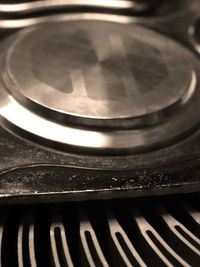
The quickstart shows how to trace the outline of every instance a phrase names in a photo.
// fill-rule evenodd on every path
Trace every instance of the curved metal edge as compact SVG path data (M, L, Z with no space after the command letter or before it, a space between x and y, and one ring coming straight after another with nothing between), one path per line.
M0 12L7 13L30 13L32 12L63 8L78 7L82 6L87 7L103 8L114 9L123 9L121 10L131 9L136 12L139 12L144 11L148 8L149 4L144 2L137 1L123 0L108 0L110 1L104 0L95 0L97 1L91 0L63 0L57 1L55 0L39 1L40 0L28 3L6 4L0 4Z
M104 199L142 196L178 193L197 191L200 189L200 183L199 179L200 171L198 160L196 162L197 166L193 165L194 161L189 166L183 163L177 170L173 170L174 165L166 169L137 170L139 171L131 170L127 171L119 170L96 170L72 168L61 166L37 166L18 168L2 172L0 182L0 202L2 203L45 202L72 201L77 201L93 199Z

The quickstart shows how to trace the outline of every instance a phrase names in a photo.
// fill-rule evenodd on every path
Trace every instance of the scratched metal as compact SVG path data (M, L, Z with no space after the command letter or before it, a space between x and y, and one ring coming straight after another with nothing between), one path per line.
M30 100L55 111L84 118L102 119L102 127L104 119L118 119L136 117L158 112L177 102L187 91L193 69L189 62L189 57L184 49L168 38L146 28L130 24L124 24L109 22L81 20L76 21L39 27L21 32L12 43L6 54L5 65L7 77L5 83L10 91L17 90L21 97L23 102ZM11 81L6 83L7 79Z
M200 102L199 83L200 63L190 51L168 37L145 27L126 22L120 23L112 22L112 16L108 15L101 18L91 20L86 14L85 18L79 17L74 22L69 18L68 22L44 25L24 30L13 36L1 45L1 90L0 111L3 123L11 130L16 127L37 138L39 142L48 141L50 147L54 146L58 149L66 146L66 150L71 149L87 150L87 152L106 153L142 152L160 148L178 140L193 131L199 123Z
M0 141L0 199L6 203L18 200L20 202L58 201L135 196L158 194L167 194L177 192L185 192L198 191L200 187L199 174L200 143L199 145L200 129L196 128L186 136L185 134L179 139L174 140L172 144L167 145L163 148L153 147L146 153L136 153L109 155L90 154L81 150L77 151L57 145L51 147L45 139L39 142L36 135L32 135L6 122L1 116ZM175 1L179 8L169 9L160 16L138 18L132 17L133 21L140 21L140 26L133 27L142 31L150 26L147 32L151 32L152 36L164 36L163 39L173 38L176 47L176 42L181 43L179 52L185 51L193 58L194 62L198 62L198 52L195 47L194 35L189 31L199 17L200 1L181 1L181 5L187 2L185 9L179 7L179 1ZM56 93L63 93L62 78L61 84L57 84L50 75L46 75L44 68L34 69L34 63L32 70L39 84L44 83L44 87L51 83L57 88ZM8 45L5 51L14 44L11 40L19 40L15 34L6 39L6 34L11 34L10 30L1 30L2 41L1 45ZM162 76L157 76L152 82L150 89L156 95L156 84L165 80L167 72L160 67ZM16 28L45 22L47 16L42 22L41 17L35 20L28 21L19 19ZM105 95L98 91L92 92L87 88L87 99L96 99L101 102ZM34 58L36 51L43 54L48 55L48 51L42 51L36 45L32 51L32 63L39 58ZM128 94L122 85L123 90L117 91L114 101L118 101L119 97L123 98L123 94ZM190 122L199 117L198 106L193 106L194 112ZM0 21L0 27L6 26L11 28L15 20L10 21L6 20L3 25ZM61 58L57 61L50 54L49 62L59 66ZM26 107L27 102L16 93L15 97ZM1 64L5 72L4 57L8 52L2 54ZM87 43L90 38L80 35L78 40L83 40ZM184 64L183 69L190 69L191 60ZM188 118L182 112L177 112L183 121ZM30 105L31 109L41 115L41 110ZM171 134L175 128L173 124L165 134ZM69 86L65 94L70 95L74 88ZM180 97L183 87L179 87L176 97ZM119 48L120 41L118 41L117 50L122 58L123 54ZM9 91L17 92L16 88L7 86ZM93 15L94 28L100 22L95 20ZM114 58L109 57L107 69ZM63 124L63 120L58 117L53 118ZM61 55L66 50L61 47L59 51ZM28 69L27 62L20 67ZM14 62L19 69L20 60ZM124 111L132 112L128 107L124 107ZM52 49L55 45L56 41L50 43ZM68 13L62 17L66 22ZM152 98L153 103L155 108L156 99ZM117 113L113 113L115 118L119 119ZM63 77L62 69L58 76ZM73 16L75 21L80 16ZM48 63L45 71L49 72ZM46 119L50 114L43 114ZM26 29L27 34L33 30ZM183 78L187 80L187 72ZM86 106L87 113L91 110ZM171 59L176 61L176 55ZM115 16L115 20L122 17ZM20 77L20 81L27 78ZM105 90L106 94L110 97L109 93ZM42 67L43 61L39 61ZM6 83L4 75L4 87ZM102 82L106 82L105 76ZM27 41L25 48L29 45ZM109 51L110 55L114 51ZM72 81L71 77L67 81ZM84 122L81 127L85 126Z

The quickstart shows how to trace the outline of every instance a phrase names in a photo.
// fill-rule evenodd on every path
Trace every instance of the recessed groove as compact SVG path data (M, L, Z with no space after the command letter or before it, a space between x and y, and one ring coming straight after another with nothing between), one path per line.
M48 206L44 205L40 206L42 207L36 209L35 218L35 244L35 249L37 265L39 267L47 266L51 266L51 258L50 241L49 232L50 226L51 210Z
M154 237L154 239L157 239L158 243L170 254L180 263L184 266L190 266L187 262L172 249L168 244L159 234L146 220L140 213L137 209L133 214L134 218L140 230L146 241L149 245L166 265L169 266L173 266L173 265L170 261L163 253L159 248L153 241L151 238L152 234ZM151 233L151 235L148 234Z
M194 251L199 255L200 255L200 243L198 238L189 231L187 230L189 229L184 229L178 225L176 226L175 227L175 228L180 234L184 239L185 240L186 240L191 244L193 248L191 249ZM195 247L195 251L194 249Z
M120 204L120 200L117 204L116 207L112 207L114 208L114 213L123 230L125 231L131 242L139 253L141 253L141 256L145 263L149 266L166 266L154 250L150 247L145 238L141 232L134 218L133 213L135 213L135 208L139 207L138 201L135 199L130 199ZM157 222L156 218L154 222ZM141 252L141 248L143 248L142 250ZM126 207L128 208L123 208Z
M85 208L81 207L83 208L80 211L80 233L81 241L85 254L85 255L90 266L103 266L107 267L109 266L106 260L102 250L97 239L95 232L88 218L88 216Z
M50 227L50 233L51 249L53 258L53 262L54 266L58 267L65 266L72 267L74 266L72 261L71 256L69 251L67 239L63 223L62 222L61 216L58 216L57 214L56 218L54 217L53 221Z
M184 265L174 257L173 256L159 241L151 231L147 231L147 234L153 242L166 257L170 262L172 265L173 266L177 266L175 267L182 266L186 266ZM190 266L189 262L187 266Z
M113 246L112 241L110 237L109 226L108 228L107 218L105 212L104 201L95 201L93 202L87 203L87 213L89 220L90 223L94 231L95 231L96 237L101 248L103 254L109 266L114 266L113 259Z
M128 266L133 266L131 265L138 266L146 266L145 262L142 259L136 250L126 234L123 230L111 211L112 210L107 210L107 215L108 223L110 231L111 236L116 247L125 264Z
M18 265L20 267L27 267L25 266L35 267L37 266L36 262L35 253L34 233L34 215L28 211L22 218L19 224L17 242Z
M22 209L18 208L19 209L16 209L12 207L8 207L6 212L7 216L6 217L3 231L2 246L2 266L8 266L17 267L18 265L17 245L18 228L21 216L22 216Z
M169 213L170 215L178 221L182 222L182 223L186 228L191 227L191 232L193 229L193 228L191 224L191 217L189 213L186 208L188 207L192 207L193 208L186 200L187 199L182 199L181 197L173 198L175 197L168 198L170 197L165 197L162 202L159 202L159 206L163 208L163 212ZM173 204L176 203L176 205Z
M192 239L198 244L200 244L200 239L197 237L186 228L183 224L176 220L173 216L168 213L167 212L163 207L159 206L160 213L165 222L166 222L168 226L175 235L188 247L192 250L198 255L200 256L200 250L198 249L181 234L183 233L184 231L186 235L190 237L190 241ZM182 230L181 233L177 230L177 226L180 231L180 229Z
M127 256L127 257L130 261L132 265L130 266L147 266L142 259L137 256L139 255L133 255L133 250L131 249L130 251L130 244L127 244L127 239L122 236L123 235L119 232L117 232L116 235L116 237L121 247Z
M164 220L161 215L160 210L157 206L160 202L162 203L162 201L154 202L156 201L152 201L150 206L146 204L146 210L144 207L145 202L144 204L143 202L143 206L139 206L145 216L145 217L150 224L153 225L156 230L161 236L163 239L167 241L171 248L189 264L192 266L195 266L195 263L199 261L199 256L197 255L189 248L177 237L174 234ZM191 226L187 228L194 230L192 231L195 232L194 227L197 226L192 220L186 220L188 224L184 224ZM182 210L178 204L177 207L177 213L183 212L182 211ZM184 216L181 221L183 222L184 220ZM175 203L177 204L177 200ZM177 266L177 264L174 265Z
M169 198L165 197L104 201L94 201L82 203L70 203L30 206L1 207L1 211L0 225L0 267L14 266L23 267L38 267L49 266L54 267L71 266L69 267L106 266L151 266L199 266L200 262L200 257L198 253L200 251L199 238L199 210L197 209L198 203L192 204L193 200L188 200L189 196L183 197L174 196Z
M61 205L60 210L61 213L63 226L66 234L69 252L71 257L71 259L75 267L77 267L81 266L81 258L80 239L80 221L79 221L77 205L76 203L71 203L69 204Z
M174 210L172 205L173 201L169 204L171 205L167 207L168 211L177 221L182 222L183 225L191 232L196 236L200 236L200 212L198 211L194 208L189 205L184 199L178 198L176 200L176 206ZM198 222L199 220L199 224Z

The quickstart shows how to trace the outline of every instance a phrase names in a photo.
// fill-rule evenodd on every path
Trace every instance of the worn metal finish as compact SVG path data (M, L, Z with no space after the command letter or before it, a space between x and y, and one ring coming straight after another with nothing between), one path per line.
M0 111L3 121L9 129L15 127L22 129L28 133L44 139L52 146L70 146L79 149L100 153L121 153L125 151L136 152L146 151L166 145L194 129L199 122L199 108L200 94L198 90L199 82L200 65L191 52L169 38L144 27L129 24L114 23L111 16L107 14L107 19L103 21L83 19L71 22L51 24L22 31L3 44L1 56L2 62L1 69L2 73ZM11 123L10 127L7 122Z
M163 113L162 118L166 116L164 110L173 106L179 108L186 98L192 82L193 62L192 56L182 47L168 38L146 28L130 24L124 24L109 22L109 15L106 21L79 20L71 22L44 26L20 32L11 43L5 54L5 62L2 75L5 85L12 94L27 106L32 102L37 105L38 109L45 108L54 111L54 120L62 114L66 115L65 120L67 124L67 117L72 116L71 121L80 119L80 123L84 124L84 119L93 120L95 125L95 119L101 120L101 126L105 126L106 120L110 119L110 123L120 127L120 120L140 118L141 124L146 120L154 122L153 118L149 118L151 114L160 122L159 113ZM30 109L35 109L33 104Z
M146 28L130 24L122 24L109 22L109 15L106 22L96 20L92 21L86 19L65 23L44 26L20 32L12 42L5 54L5 63L2 74L5 85L14 96L27 106L34 102L38 109L45 108L54 112L52 116L54 120L63 114L63 120L67 125L68 117L72 117L71 122L78 120L83 124L85 119L95 124L96 120L101 121L100 125L105 128L106 121L109 120L109 124L120 127L122 119L131 119L133 125L144 124L146 120L152 125L155 120L159 123L165 119L168 108L180 108L183 102L187 103L193 93L188 91L196 89L196 82L191 90L193 66L193 58L185 49L170 39ZM29 108L34 111L34 104Z
M199 166L200 146L199 140L200 132L198 127L187 135L183 134L181 139L173 140L173 143L162 148L154 147L146 153L132 153L114 156L84 153L81 149L79 153L57 144L51 147L49 142L39 138L35 135L16 127L2 116L1 120L2 126L0 130L0 151L1 155L0 162L0 196L1 202L11 203L16 201L21 202L59 201L117 197L138 196L156 194L166 194L174 192L181 192L198 191L200 187L199 176L200 164ZM199 58L190 34L189 30L198 18L200 5L199 1L192 1L174 1L176 8L172 9L170 2L166 14L163 10L162 16L144 17L137 17L125 16L91 13L86 15L82 13L45 15L41 14L32 18L5 19L0 21L2 41L1 45L2 56L1 65L4 78L4 84L1 88L6 95L5 102L0 105L6 105L11 100L20 101L19 105L27 109L26 97L16 88L9 86L13 79L6 80L6 68L5 59L9 48L13 47L13 41L18 40L20 33L29 34L34 29L28 29L6 38L11 32L2 28L20 28L52 21L70 23L79 19L86 21L86 16L90 21L99 20L105 21L105 17L110 17L112 22L108 23L117 23L126 29L127 23L132 23L134 28L146 31L153 36L162 36L161 41L174 39L172 49L179 47L182 54L186 56L185 60L190 58L183 67L186 80L190 81L187 75L189 67L190 71L199 64ZM171 112L170 116L179 116L191 125L199 118L198 104L193 105L198 98L194 95L194 102L189 100L186 106L196 110L191 112L183 114L179 104L175 107L181 112ZM175 132L173 123L166 133L167 138ZM28 104L29 109L40 115L42 111ZM180 100L184 89L179 87L177 96ZM63 118L55 118L60 124L64 125ZM152 127L158 126L162 119L158 116L158 121ZM90 124L96 130L104 127ZM16 92L13 98L8 97L12 92ZM78 127L78 122L73 121L73 126ZM46 121L50 114L43 114ZM185 114L191 114L190 120ZM176 56L171 59L176 62ZM11 67L13 72L13 65L9 63ZM137 27L135 23L141 23ZM82 126L87 124L85 120Z

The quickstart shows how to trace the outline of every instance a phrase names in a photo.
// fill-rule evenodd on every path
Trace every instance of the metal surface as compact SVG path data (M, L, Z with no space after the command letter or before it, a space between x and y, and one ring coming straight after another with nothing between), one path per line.
M52 11L44 9L44 12L36 12L25 14L16 14L12 12L2 12L0 20L0 28L12 29L16 29L41 24L48 22L58 22L71 20L75 20L81 17L83 12L88 14L83 16L83 17L87 16L87 18L96 19L100 20L101 19L105 20L102 12L107 15L107 13L111 14L112 21L119 22L131 22L145 24L149 26L153 26L155 28L160 28L163 22L168 24L169 21L171 24L175 23L173 28L170 28L170 32L175 31L177 34L176 26L176 22L181 20L183 22L179 25L178 32L183 28L187 27L188 22L194 22L195 18L198 18L199 14L198 10L199 8L199 0L193 0L188 2L187 0L173 0L167 1L154 0L156 1L150 0L151 4L153 8L146 13L142 13L137 16L120 8L118 10L106 8L90 8L88 7L82 8L78 5L73 8L69 7L69 9L61 9L58 13L58 10L54 9ZM9 8L12 8L12 5L9 5ZM164 29L167 30L168 26ZM120 2L119 0L116 2Z
M168 194L178 192L185 192L198 191L200 187L199 172L200 144L199 140L200 136L199 125L190 132L182 135L171 143L162 148L158 146L153 147L144 153L135 153L112 155L100 155L100 151L96 154L83 153L82 149L78 152L67 147L49 142L25 131L6 120L2 118L0 130L0 202L8 203L25 202L47 202L74 200L140 196L156 194ZM176 46L180 47L180 53L185 53L191 58L182 69L195 68L199 63L199 56L197 52L189 30L199 18L200 1L195 0L187 1L183 0L177 1L164 1L159 10L152 13L147 16L134 16L120 15L104 13L93 13L90 9L86 14L77 9L75 13L53 13L49 12L35 13L22 16L2 15L0 23L1 50L2 56L1 64L2 72L6 73L5 57L14 40L18 40L20 33L25 34L25 30L13 35L18 28L41 24L46 22L71 23L81 19L85 22L87 18L92 22L96 21L110 24L114 23L126 28L129 23L133 24L134 29L140 29L144 32L148 28L147 32L153 36L162 36L162 40L173 40L172 51ZM191 125L195 125L194 120L199 120L199 105L195 104L197 100L196 94L199 90L195 90L194 101L189 101L185 107L192 108L192 112L184 113L181 106L176 104L177 112L172 109L168 120L172 127L165 133L168 141L171 134L177 133L171 122L172 116L180 116L182 122L185 121ZM1 93L5 93L5 101L2 105L14 108L23 107L24 109L14 109L10 114L10 119L17 118L23 124L23 118L15 115L20 111L27 111L27 103L16 104L20 99L24 101L28 98L18 98L21 93L10 99L8 91L3 84ZM39 117L42 111L28 104L29 109ZM60 125L64 125L63 118L54 118ZM161 116L157 121L152 127L161 126ZM49 114L43 113L44 122L49 118ZM93 125L89 127L99 129L103 126ZM18 89L12 87L12 92L19 92ZM73 121L73 127L78 127L78 123ZM34 30L27 28L27 34ZM181 98L181 91L178 87L179 97ZM29 126L33 122L29 117ZM92 140L89 135L87 142ZM197 79L200 72L197 70ZM15 105L9 106L8 102ZM99 12L99 8L93 12ZM177 60L176 55L173 60ZM190 114L190 118L185 114ZM195 65L190 66L191 62Z
M155 6L155 2L159 2L156 0L129 0L74 0L45 0L47 1L35 0L37 1L25 2L13 1L13 3L0 3L0 12L5 13L10 13L14 14L18 13L21 14L26 13L37 12L45 10L60 9L76 7L84 7L103 8L115 10L121 10L125 11L130 10L135 13L140 13L146 11L153 6Z
M96 119L101 121L101 126L105 127L105 119L110 119L109 124L121 127L122 119L133 119L132 124L137 126L136 119L144 125L146 120L153 123L155 119L150 117L156 117L159 123L166 117L167 108L180 108L183 102L189 101L187 95L194 92L189 92L192 81L192 72L194 72L192 56L182 47L168 38L146 28L130 24L125 25L118 23L109 22L110 15L106 17L108 21L79 20L66 23L48 25L20 32L11 43L10 47L5 53L5 60L4 71L2 75L5 85L18 100L28 106L34 101L39 110L41 106L54 112L52 116L54 120L62 114L66 123L69 116L73 116L70 121L79 120L82 125L85 119L95 124ZM34 110L34 105L29 109Z
M123 153L124 151L139 152L166 145L189 132L199 123L199 107L200 95L198 90L200 67L199 63L191 53L174 41L162 35L144 27L128 24L112 23L112 16L107 15L104 21L81 19L71 22L51 24L19 32L16 36L10 38L1 48L2 71L0 113L2 117L3 124L11 130L14 126L38 137L43 138L52 146L52 142L90 151L116 153ZM11 123L11 128L7 123Z
M195 22L195 23L190 26L188 30L189 35L194 47L197 51L199 54L200 52L200 19L198 18Z
M0 264L2 267L7 266L17 266L22 267L29 266L33 267L40 266L50 266L54 267L65 266L75 267L88 266L188 266L199 266L200 262L200 217L199 194L153 198L132 199L116 201L106 201L62 204L56 205L48 205L4 207L0 208L1 215L0 234L0 249L1 253Z

